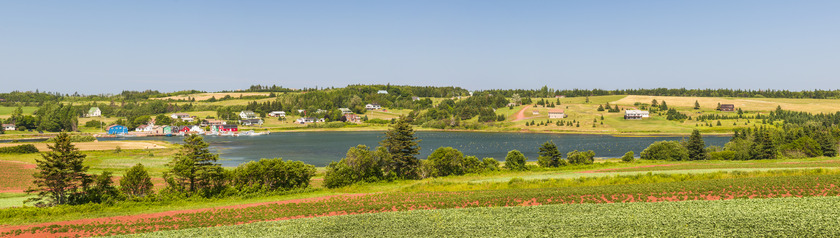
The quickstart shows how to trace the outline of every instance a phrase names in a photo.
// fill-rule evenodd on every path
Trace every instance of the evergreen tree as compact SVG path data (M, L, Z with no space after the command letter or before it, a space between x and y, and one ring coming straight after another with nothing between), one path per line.
M191 194L198 194L207 197L211 196L220 191L225 185L224 171L219 164L215 163L218 159L218 155L210 152L208 143L204 141L202 137L195 134L190 134L184 138L184 143L179 153L175 155L174 159L168 163L169 170L163 174L169 189L179 192Z
M836 139L829 134L827 133L817 133L817 141L820 145L822 149L823 153L823 156L829 157L833 157L837 156L838 152L838 143Z
M699 130L695 129L690 136L686 146L688 150L689 156L689 160L705 160L706 158L705 144L700 134Z
M412 179L419 177L418 170L420 163L415 155L419 154L420 148L418 145L419 139L417 139L411 126L404 118L400 117L385 134L386 138L379 144L386 148L391 155L391 163L386 166L388 172L393 172L397 178Z
M694 109L700 109L700 105L698 101L696 100L695 102Z
M754 136L753 143L752 147L750 151L750 156L754 159L774 159L776 156L776 149L771 140L769 133L765 129L757 132Z
M604 105L599 105L599 108L598 106L597 111L603 111L606 109L602 106Z
M668 110L668 108L667 103L663 100L660 106L660 109L663 110Z
M659 105L657 100L655 99L653 99L651 103L652 108L653 107L657 107Z
M56 143L47 147L52 151L42 153L42 159L36 159L38 172L33 175L35 188L30 188L25 192L30 193L37 192L37 197L28 199L25 202L36 202L35 206L49 206L65 204L69 203L78 196L83 195L85 185L90 184L92 180L91 176L86 174L89 167L82 165L86 156L77 149L70 141L70 136L66 133L61 133L54 138Z
M132 197L141 197L153 194L153 184L149 175L146 169L142 164L138 163L138 164L132 167L128 170L123 178L119 181L121 189L125 195Z
M539 153L538 162L539 166L544 167L557 167L566 164L565 160L562 160L562 155L557 148L553 141L546 141L539 149Z

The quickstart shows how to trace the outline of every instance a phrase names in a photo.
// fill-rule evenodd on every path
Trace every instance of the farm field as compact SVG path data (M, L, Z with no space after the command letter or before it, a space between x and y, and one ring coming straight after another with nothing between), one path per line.
M836 219L840 214L840 210L832 208L840 202L840 197L810 197L806 198L778 198L754 200L694 201L645 203L580 204L428 210L321 217L253 223L242 225L187 229L118 236L114 237L197 237L285 236L306 237L319 237L327 235L337 237L565 237L592 236L627 237L663 236L686 237L822 237L840 236L840 221ZM399 236L392 233L398 230ZM809 221L803 223L790 221Z
M445 192L413 192L379 193L360 195L348 195L297 201L262 204L251 206L222 208L189 212L164 213L112 218L45 223L36 225L8 226L0 229L5 236L28 234L57 236L66 235L81 235L86 236L146 232L151 231L238 224L265 221L323 216L418 210L481 207L533 206L553 204L573 204L592 203L599 204L649 202L661 202L772 198L791 197L840 196L840 176L836 171L814 170L811 174L765 177L750 177L661 183L605 185L598 186L492 190ZM25 215L23 211L12 216Z

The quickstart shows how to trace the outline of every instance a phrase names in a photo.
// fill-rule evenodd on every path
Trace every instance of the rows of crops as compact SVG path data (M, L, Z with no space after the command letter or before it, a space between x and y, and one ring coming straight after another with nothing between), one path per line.
M33 179L32 175L35 171L34 168L35 166L31 164L20 163L16 162L0 161L0 192L21 192L30 186L31 186Z
M232 225L262 221L338 215L399 211L455 208L525 206L553 204L607 203L650 202L700 200L718 200L789 197L830 196L840 196L840 175L812 175L807 176L765 177L665 183L563 188L519 189L483 191L397 193L384 193L355 197L338 197L320 201L303 203L276 204L234 209L220 209L202 212L180 214L169 216L146 216L135 219L104 220L96 223L68 224L46 224L6 231L0 235L9 236L30 234L53 235L81 235L85 236L149 232L159 230L168 230L225 225Z
M840 237L840 209L836 209L836 204L840 204L840 197L812 197L808 198L783 198L752 200L696 201L665 203L631 203L558 205L523 207L482 208L430 210L341 216L254 223L245 225L165 231L127 236L134 237L324 237L478 237L644 237Z
M590 173L595 172L643 172L658 171L681 170L723 169L741 169L782 168L786 169L799 168L835 168L840 167L840 160L826 160L824 161L813 161L791 162L778 162L768 163L756 162L750 163L746 162L736 163L729 162L713 163L691 163L669 164L658 164L643 166L623 168L616 168L585 171Z

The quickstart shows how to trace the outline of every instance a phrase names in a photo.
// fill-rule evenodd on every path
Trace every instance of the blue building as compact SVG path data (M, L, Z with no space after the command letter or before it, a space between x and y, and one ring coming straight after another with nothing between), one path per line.
M108 134L126 134L128 131L126 127L125 126L117 125L113 125L111 126L110 126L106 129Z

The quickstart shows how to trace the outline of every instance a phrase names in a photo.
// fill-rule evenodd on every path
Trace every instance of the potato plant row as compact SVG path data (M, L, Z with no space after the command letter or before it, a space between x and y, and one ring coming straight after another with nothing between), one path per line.
M2 236L32 235L45 236L93 236L150 232L154 231L243 224L252 222L340 215L400 211L457 208L530 206L550 204L614 203L684 201L693 200L717 200L825 196L840 196L840 175L805 175L800 176L764 177L664 183L581 187L497 190L481 191L393 193L382 193L353 197L337 197L311 202L266 205L242 208L218 209L204 212L186 213L168 216L143 216L132 219L131 217L96 222L45 224L5 231Z

